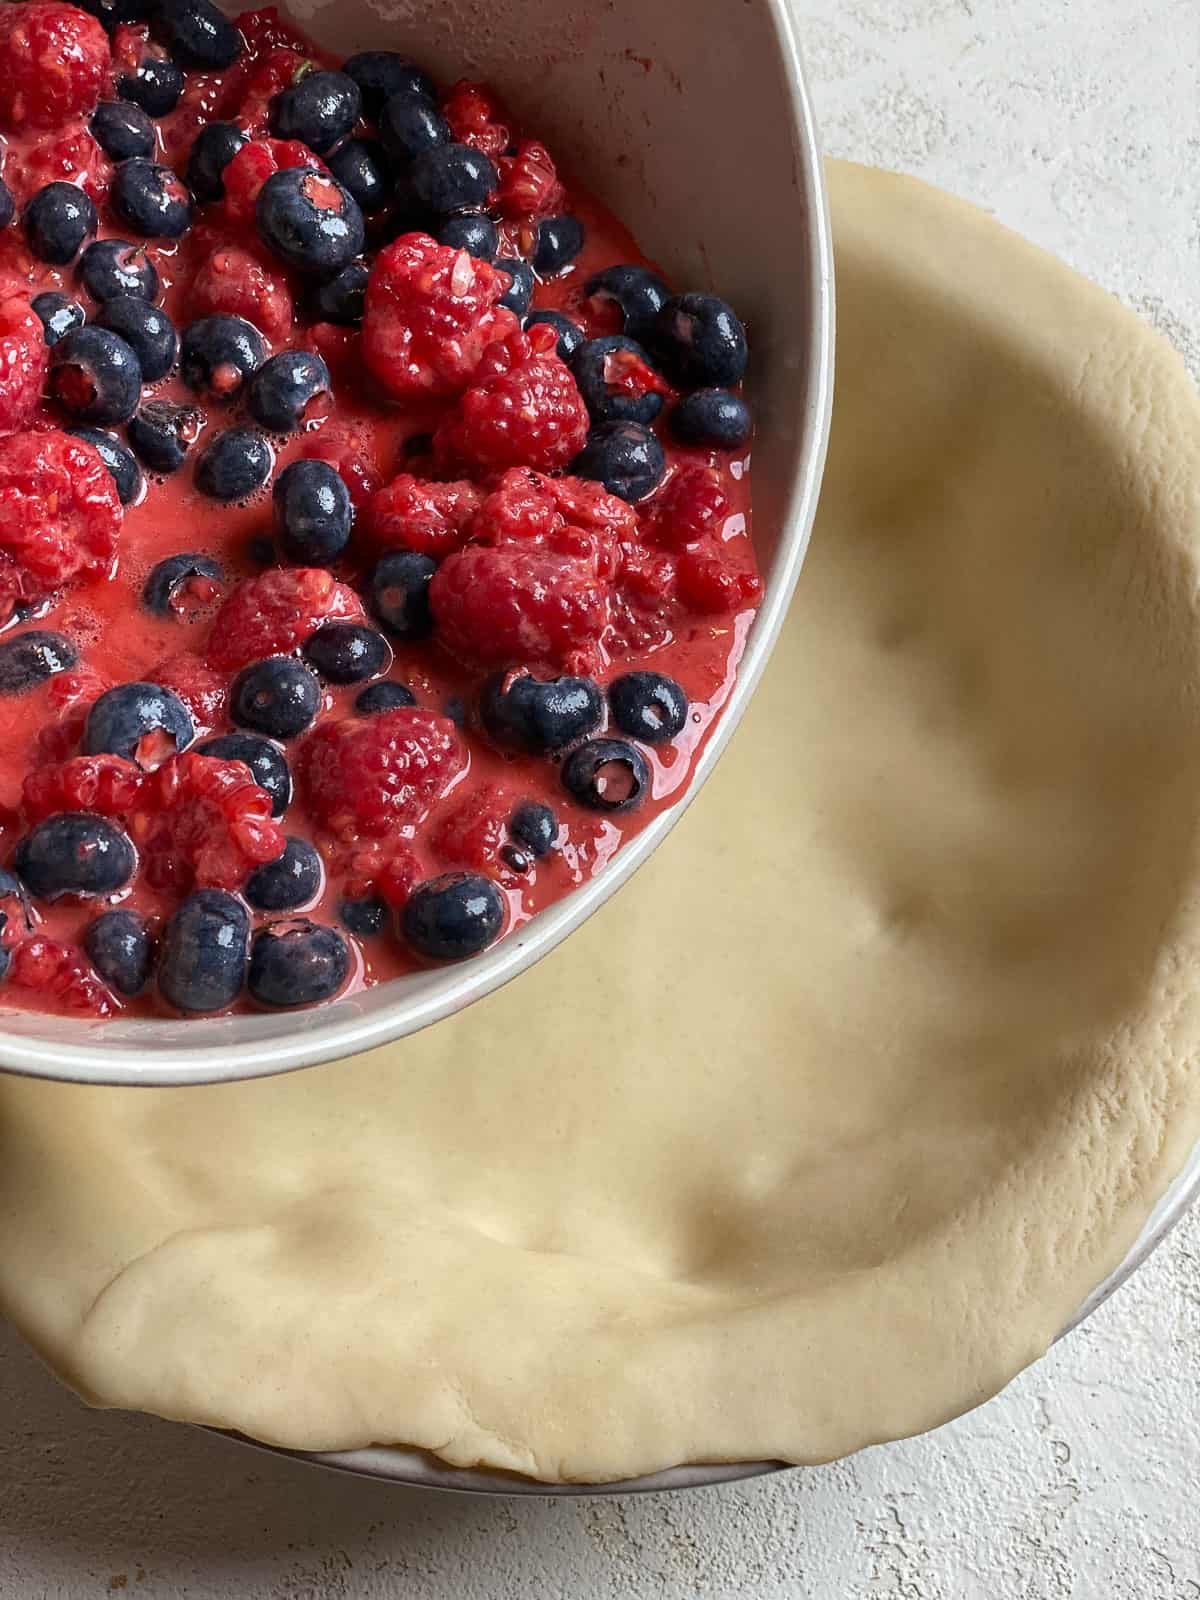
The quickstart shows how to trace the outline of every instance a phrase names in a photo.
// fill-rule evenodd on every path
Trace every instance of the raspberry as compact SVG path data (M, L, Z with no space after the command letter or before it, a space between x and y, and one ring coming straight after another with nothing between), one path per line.
M88 707L112 685L109 679L88 666L80 666L74 669L57 674L50 680L47 692L48 703L51 709L57 711L66 711L79 706Z
M390 838L358 843L348 850L336 864L336 870L342 874L342 887L345 898L358 899L377 893L392 909L400 909L423 874L416 856L405 843Z
M533 217L555 213L561 209L565 198L563 186L558 178L554 162L545 146L538 141L521 141L514 156L501 158L499 162L500 179L497 194L498 205L504 216L513 219Z
M469 793L438 822L431 839L433 849L446 865L495 872L500 850L505 841L507 819L512 809L512 803L495 784L486 784Z
M251 136L264 136L267 131L270 103L274 96L292 84L299 77L300 69L312 64L299 50L284 46L277 46L267 51L258 62L249 78L237 112L237 119Z
M504 344L493 344L481 364L475 387L469 388L439 426L434 437L435 462L444 474L460 466L472 475L484 476L523 464L549 473L565 466L584 447L589 426L588 413L570 370L557 355L543 348L543 337L555 343L554 329L539 324L530 335L517 335Z
M238 887L254 867L279 858L285 847L285 835L271 816L272 797L256 783L244 763L186 752L167 761L145 777L143 793L129 820L129 832L140 850L146 879L156 888L187 892L192 886L231 889Z
M302 167L326 171L324 164L308 147L299 142L265 138L251 141L241 148L226 167L223 175L226 192L224 204L228 217L236 224L253 227L255 219L255 206L259 192L266 180L279 170Z
M361 606L355 593L322 568L273 569L239 584L222 605L213 622L205 659L211 667L233 671L271 654L286 654L300 647L325 621L362 620Z
M246 47L245 60L250 63L257 64L277 49L286 48L303 55L309 47L302 34L280 15L275 5L241 12L234 20L234 24L245 40Z
M36 936L24 941L14 948L8 978L9 983L52 997L68 1010L84 1012L101 1017L114 1015L119 1008L113 996L97 976L81 950L75 946Z
M40 596L78 575L108 575L116 553L122 510L115 484L97 451L89 444L54 429L13 433L0 440L0 599L0 615L7 615L19 600Z
M753 571L734 565L722 547L714 540L701 540L684 551L678 563L678 586L680 598L690 611L702 614L727 614L760 601L763 583Z
M91 705L112 684L106 677L84 665L73 670L57 674L51 679L47 689L47 699L50 710L58 714L59 720L43 727L38 733L35 750L35 761L40 764L65 762L77 750Z
M60 181L76 184L96 203L101 203L107 198L113 166L86 126L77 125L45 135L33 144L24 146L14 153L5 171L5 179L19 203L24 204L39 190L51 182Z
M514 313L496 304L507 287L509 277L486 262L474 259L465 251L439 245L424 232L404 234L380 253L368 279L362 336L363 360L378 383L392 399L414 401L447 397L459 393L473 379L488 344L514 335L518 323Z
M238 315L249 321L273 344L285 342L289 336L293 319L293 298L286 280L280 272L266 263L256 253L236 245L227 245L207 255L198 269L191 288L191 309L195 317L217 314Z
M430 587L431 606L442 643L458 658L481 667L537 664L574 669L590 661L609 621L609 591L592 561L508 544L493 549L474 545L447 558L434 575Z
M38 768L25 776L22 792L23 807L31 822L64 811L88 811L110 817L125 816L138 801L145 778L141 770L131 762L110 753L93 756L82 755Z
M0 433L9 433L30 423L40 401L48 364L48 351L40 320L26 299L16 297L0 300Z
M28 3L0 7L0 126L16 132L30 127L57 128L70 119L90 113L98 101L102 87L109 79L112 65L107 35L98 20L73 6L53 0L32 0Z
M456 142L467 145L493 158L500 157L510 144L509 130L497 120L497 108L483 87L463 79L453 87L442 108L443 114L450 126Z
M316 728L301 747L295 763L297 777L312 817L327 830L343 838L382 837L398 827L418 823L433 802L441 796L462 769L465 759L456 726L447 718L416 708L400 708L365 719L328 722Z
M638 516L628 504L593 482L570 477L551 478L525 468L514 468L505 473L493 491L483 501L468 530L473 538L490 545L510 542L542 544L559 554L594 558L600 577L611 578L617 570L620 543L637 538Z
M381 485L382 477L368 448L368 442L362 433L352 428L339 425L326 425L317 433L306 438L302 454L307 458L327 461L336 469L348 488L357 513L362 512Z
M649 609L665 607L675 600L677 559L670 553L631 543L622 546L621 567L621 590L634 606Z
M147 680L172 690L183 701L194 721L201 727L214 728L224 715L228 689L226 677L210 668L200 656L190 652L181 652L164 659L147 673Z
M404 472L371 497L361 526L372 546L380 550L404 548L439 559L460 548L466 541L468 524L480 506L481 495L474 485L464 482L441 483L425 481Z
M676 472L648 507L645 520L646 533L651 540L669 549L680 550L699 539L717 538L731 511L730 502L718 474L709 468L689 467Z

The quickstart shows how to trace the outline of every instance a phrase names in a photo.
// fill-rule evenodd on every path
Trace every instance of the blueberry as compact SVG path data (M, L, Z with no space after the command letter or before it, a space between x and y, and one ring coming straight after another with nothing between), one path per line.
M432 960L457 960L478 954L496 939L504 923L505 899L497 885L489 878L473 873L448 873L418 885L407 900L401 918L401 929L404 939L417 954Z
M361 254L365 240L364 216L352 195L331 176L305 168L288 168L272 174L261 187L256 204L256 224L263 241L286 264L302 272L331 276Z
M186 181L196 198L202 201L214 201L225 195L224 170L247 141L247 136L235 122L211 122L202 127L191 145L186 172Z
M381 109L377 120L381 139L388 154L397 162L408 163L425 152L451 144L452 134L448 123L432 101L424 95L401 91L388 97Z
M95 205L81 189L69 182L51 182L37 191L25 206L22 223L31 252L41 260L54 265L65 265L72 261L87 238L96 231L97 215Z
M114 161L152 157L156 146L156 135L153 123L144 109L126 99L110 101L101 101L93 113L89 125L92 135L107 155Z
M245 381L265 361L266 349L262 336L251 323L235 315L215 314L193 322L183 331L180 358L180 375L189 388L215 400L230 400L237 396Z
M153 0L80 0L80 8L97 18L109 33L114 32L117 26L145 21L153 9Z
M105 302L117 296L132 296L148 301L156 301L159 291L158 274L143 245L136 245L121 239L96 240L88 245L81 255L78 266L79 277L86 291L98 302Z
M85 812L57 813L38 823L17 845L13 862L15 871L35 898L52 901L64 895L107 896L119 891L130 881L136 866L135 850L127 835L108 819Z
M6 227L12 222L16 212L16 203L11 191L5 183L0 178L0 229Z
M106 425L123 421L132 416L141 394L141 371L135 351L123 338L105 328L87 326L70 331L51 348L49 386L51 394L66 411L81 421Z
M621 330L631 338L644 342L651 336L656 316L670 296L670 291L662 280L645 268L633 265L623 264L608 267L590 278L585 287L585 294L591 300L617 306L622 319Z
M169 114L178 104L184 88L184 77L179 67L171 59L145 50L138 60L134 72L122 72L115 81L119 97L139 107L151 118L160 118ZM150 155L150 151L137 151L130 155Z
M330 372L321 357L312 352L288 350L271 357L254 374L247 385L246 400L250 413L264 427L279 434L295 431L312 419L325 415L331 406L332 396Z
M559 829L558 819L550 807L540 802L528 800L518 804L509 821L509 833L534 858L541 858L553 848Z
M236 732L209 739L197 747L198 753L220 759L242 761L250 770L256 783L270 795L272 802L272 816L278 818L286 812L292 797L292 779L286 759L282 751L268 739L250 733Z
M43 324L45 343L51 347L73 329L82 326L87 319L83 307L65 295L54 291L46 291L34 297L31 304Z
M724 301L713 295L692 293L674 297L666 302L655 319L652 342L670 377L679 384L691 387L725 387L739 383L747 365L747 342L744 327L734 312Z
M641 803L650 787L650 771L645 758L637 748L623 740L599 738L580 745L564 761L560 774L564 786L576 801L589 809L604 812L627 812Z
M83 935L83 947L97 973L111 989L126 997L137 996L148 983L153 963L153 944L145 920L135 912L121 909L102 913L89 924Z
M166 376L174 365L178 349L178 337L174 326L166 312L144 299L131 295L118 295L104 303L95 323L123 337L137 355L143 383L152 383Z
M357 683L379 676L388 670L393 655L386 639L371 627L348 622L329 622L320 627L305 643L302 653L310 665L327 681L339 684Z
M384 555L369 572L366 585L366 596L369 609L393 637L407 640L424 638L433 632L429 601L429 584L438 565L430 557L410 551L394 550Z
M92 445L97 451L114 481L122 504L128 505L139 499L143 484L142 473L131 451L112 434L96 428L82 427L67 430L73 435Z
M269 109L269 132L275 138L300 141L319 154L323 154L348 135L360 118L362 108L361 93L356 82L345 73L337 70L320 69L303 71L285 88L272 98Z
M292 657L274 656L252 664L241 671L233 682L230 699L230 716L235 723L276 739L285 740L299 734L313 722L321 706L322 692L319 680L309 668Z
M204 426L204 413L197 409L165 400L152 400L142 406L128 424L129 441L139 459L154 473L168 474L179 469Z
M181 699L169 689L147 682L132 682L107 690L93 703L86 720L80 748L85 755L113 753L147 768L158 766L163 756L183 751L194 741L195 731L191 715Z
M609 685L608 694L614 722L621 732L650 745L666 743L677 736L686 724L689 706L686 694L678 682L667 675L648 671L637 671L620 676Z
M498 182L498 171L487 156L469 146L458 144L441 144L424 151L413 159L408 176L411 193L416 202L435 216L444 218L461 211L483 208Z
M499 746L537 753L555 752L595 731L603 717L603 697L598 684L589 677L561 677L543 682L527 673L497 673L485 683L480 695L480 716L487 733Z
M43 630L31 630L0 642L0 695L17 695L45 681L57 673L74 667L78 661L78 651L70 641L60 634Z
M382 900L375 896L367 896L362 898L341 900L338 910L339 918L349 930L359 938L375 937L384 931L388 920L388 908Z
M350 954L344 938L334 929L302 918L265 927L255 935L251 950L248 979L249 992L260 1004L276 1008L316 1004L332 998L344 985L350 969Z
M231 65L242 52L243 40L237 29L210 0L159 0L154 17L154 31L167 45L175 59L186 67L218 72Z
M726 450L739 449L749 441L753 427L751 412L741 396L726 389L708 388L695 391L683 399L673 410L670 417L671 430L681 442L689 445Z
M188 231L192 220L192 200L188 189L171 169L143 158L134 158L118 164L114 172L109 193L109 202L116 216L140 236L178 238Z
M562 313L551 310L537 310L528 315L525 321L526 328L540 324L545 324L553 327L558 335L556 354L569 365L584 342L584 333L580 326Z
M189 608L187 587L191 580L199 578L206 581L206 586L223 583L225 574L217 561L202 553L180 553L162 560L152 569L143 586L142 603L153 614L166 618L177 619L186 615Z
M391 681L381 681L369 685L355 697L354 709L361 715L374 715L393 710L416 706L416 696L405 685Z
M158 988L163 998L179 1012L203 1013L224 1010L239 997L245 978L248 955L250 920L246 907L235 895L219 889L200 889L187 896L168 923L160 945L157 967Z
M245 500L269 480L274 462L274 454L265 437L256 430L248 428L232 428L217 433L209 438L196 462L195 481L197 489L209 498L225 503Z
M651 494L661 481L665 470L665 459L661 444L653 432L641 423L627 421L610 421L592 427L584 448L571 464L570 471L578 476L600 482L609 491L631 503L640 500Z
M327 566L343 551L349 540L353 519L353 504L345 481L329 463L317 460L301 459L290 464L277 478L273 491L273 505L282 548L290 561L302 566Z
M321 857L313 845L303 838L289 836L282 855L275 860L258 867L245 882L244 895L251 906L258 911L276 912L293 910L312 903L320 894L324 876Z
M556 276L567 268L579 255L584 243L584 228L577 217L570 213L544 218L537 226L533 260L533 269L542 278Z
M498 304L511 310L519 318L524 318L530 310L535 284L532 268L522 258L502 257L495 261L496 266L508 274L512 280L510 287L500 298Z
M501 847L499 852L500 858L511 870L522 875L530 871L532 864L532 857L525 851L511 844L507 844Z
M650 357L640 345L624 335L612 335L585 341L577 351L571 363L576 382L594 423L618 420L648 424L653 421L663 406L663 395L652 390L630 392L621 386L623 377L639 363L651 367Z
M347 139L327 158L327 165L334 176L352 195L365 215L372 215L382 209L393 196L394 178L391 162L382 144L376 140Z
M365 294L370 271L364 263L355 260L330 279L315 285L309 298L312 319L351 326L362 321L365 307Z
M472 257L489 262L494 261L498 247L498 233L496 225L486 214L475 212L464 212L449 217L439 225L436 235L437 241L445 246L466 250Z
M379 50L356 53L344 62L343 70L359 86L366 115L377 121L385 102L394 95L401 94L420 97L432 102L436 99L436 87L427 74L395 52Z
M459 695L451 695L445 701L442 708L442 714L460 728L465 728L467 721L467 707L465 699Z

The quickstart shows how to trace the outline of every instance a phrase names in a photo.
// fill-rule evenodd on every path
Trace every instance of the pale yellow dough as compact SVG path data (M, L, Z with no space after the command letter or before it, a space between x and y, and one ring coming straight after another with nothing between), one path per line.
M840 165L831 170L841 310L832 456L817 530L786 634L745 723L703 797L635 883L539 969L455 1020L347 1064L232 1088L143 1092L0 1083L0 1304L68 1381L93 1402L228 1426L286 1446L328 1449L392 1440L549 1479L614 1479L684 1461L775 1457L807 1462L925 1428L987 1397L1038 1354L1123 1253L1200 1130L1196 1008L1200 699L1196 542L1200 529L1200 408L1175 355L1117 303L972 208L910 181Z

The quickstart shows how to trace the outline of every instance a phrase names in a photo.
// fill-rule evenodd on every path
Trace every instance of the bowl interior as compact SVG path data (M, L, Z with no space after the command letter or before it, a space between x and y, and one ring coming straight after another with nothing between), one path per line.
M737 305L752 329L752 363L747 382L758 423L754 452L756 541L767 584L766 601L750 635L735 692L694 773L693 796L733 731L777 634L800 567L815 507L828 427L832 329L831 272L822 172L793 36L782 0L753 0L738 7L735 35L726 0L639 0L604 6L496 0L485 10L451 0L437 8L361 0L315 5L298 0L289 8L319 42L342 51L380 46L407 51L447 79L469 75L497 85L517 115L573 163L573 174L613 207L645 249L681 287L715 288ZM574 892L487 953L461 967L410 975L313 1012L177 1021L119 1020L97 1023L6 1011L0 1033L0 1068L42 1076L108 1083L165 1084L227 1080L288 1070L347 1055L415 1030L482 996L549 951L631 875L673 825L683 805L656 818L600 878ZM737 50L739 73L728 72L729 51Z

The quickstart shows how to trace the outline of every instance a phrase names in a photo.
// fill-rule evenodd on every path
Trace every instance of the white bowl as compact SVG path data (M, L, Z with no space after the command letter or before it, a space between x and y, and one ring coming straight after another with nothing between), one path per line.
M341 51L382 46L406 51L447 78L470 76L495 84L513 108L629 226L643 249L681 286L718 289L751 324L752 360L747 382L758 425L754 454L755 539L767 589L724 715L696 766L688 799L707 778L748 703L779 631L801 566L816 506L829 425L833 332L832 265L821 161L792 20L784 0L620 0L614 4L512 0L418 6L399 0L294 0L291 10L319 41ZM97 1023L18 1012L2 1013L0 1069L91 1083L158 1086L234 1080L297 1069L378 1046L445 1017L508 981L557 946L633 874L677 821L686 801L653 820L604 871L484 954L462 965L403 977L313 1011L194 1020L117 1020Z

